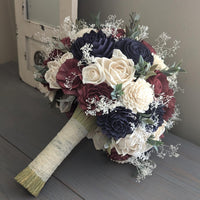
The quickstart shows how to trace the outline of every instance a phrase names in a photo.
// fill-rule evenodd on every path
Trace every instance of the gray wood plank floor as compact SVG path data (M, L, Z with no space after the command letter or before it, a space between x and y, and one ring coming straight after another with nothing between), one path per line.
M48 182L37 199L74 200L84 199L91 200L191 200L200 200L200 147L173 135L169 134L166 138L166 143L181 143L180 152L181 156L177 159L169 158L162 160L154 158L158 166L153 175L138 185L135 181L135 177L136 169L130 165L122 165L110 162L103 152L95 150L90 140L84 139L72 152L56 171L53 176ZM64 114L60 114L57 109L50 109L48 102L36 89L32 88L20 81L17 71L17 66L14 62L0 66L0 139L0 200L34 199L23 188L14 181L13 177L27 165L48 143L62 127L68 121Z

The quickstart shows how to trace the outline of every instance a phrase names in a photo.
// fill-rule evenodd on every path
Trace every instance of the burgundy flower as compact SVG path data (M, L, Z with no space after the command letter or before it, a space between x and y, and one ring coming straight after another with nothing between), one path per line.
M166 74L165 76L162 72L158 71L154 71L156 72L156 75L154 76L149 77L147 80L148 82L154 86L154 91L156 96L159 96L159 94L164 93L166 93L169 89L169 83L167 79Z
M156 54L156 51L155 50L150 44L143 40L142 42L150 51L152 53Z
M165 93L164 97L165 97L164 103L166 103L165 107L164 108L165 113L164 114L163 118L166 122L167 121L171 118L175 111L175 106L176 100L174 96L174 93L172 89L170 89Z
M104 96L110 99L111 99L111 93L113 90L112 88L105 83L102 83L98 85L88 84L81 85L83 86L82 87L78 89L78 100L82 109L87 111L90 106L90 110L94 110L95 109L95 105L93 102L92 104L87 101L89 100L96 99L94 100L99 101L101 98L101 96Z
M117 32L116 37L119 39L123 37L124 37L125 33L126 32L122 29L118 29Z
M61 43L62 42L64 46L66 46L70 47L71 45L71 41L69 37L64 37L66 38L61 39Z
M57 58L62 56L64 53L63 51L62 53L62 51L58 49L54 49L49 55L48 59L47 59L43 62L44 66L45 64L46 66L49 61L53 61Z
M127 154L123 156L118 154L115 148L112 148L111 150L111 154L108 154L108 156L111 160L116 161L124 161L128 159L130 157L132 157L128 154Z
M56 76L57 82L60 86L62 89L64 94L73 95L78 96L77 89L81 87L82 83L82 77L81 72L77 64L78 64L78 60L74 59L67 59L61 66Z

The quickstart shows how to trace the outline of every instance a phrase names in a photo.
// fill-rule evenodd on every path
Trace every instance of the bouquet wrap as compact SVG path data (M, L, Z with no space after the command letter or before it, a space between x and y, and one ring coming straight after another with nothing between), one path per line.
M85 116L85 113L81 110L79 106L78 106L75 111L72 117L60 131L35 159L29 164L27 168L26 168L15 177L15 179L29 191L33 196L37 196L47 181L51 176L56 169L68 155L73 149L88 133L90 131L95 128L95 118L90 116Z

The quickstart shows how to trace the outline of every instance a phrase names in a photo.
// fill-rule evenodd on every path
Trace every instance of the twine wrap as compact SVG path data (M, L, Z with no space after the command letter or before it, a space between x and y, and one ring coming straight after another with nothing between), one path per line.
M78 143L86 136L88 132L84 127L83 125L79 123L76 119L72 118L62 129L57 135L45 148L29 165L29 169L30 168L45 182L46 182L55 170L67 156Z
M56 169L72 150L88 133L96 128L96 119L90 116L86 116L83 110L78 106L75 111L72 117L68 122L56 136L43 150L26 168L14 178L34 196L38 196L45 183L50 177Z

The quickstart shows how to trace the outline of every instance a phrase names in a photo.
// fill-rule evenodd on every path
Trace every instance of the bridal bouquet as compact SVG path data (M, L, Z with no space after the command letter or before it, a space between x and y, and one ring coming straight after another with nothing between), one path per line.
M49 144L22 172L17 175L16 180L35 196L37 196L45 183L62 161L81 140L86 136L92 139L97 150L103 150L108 157L112 160L119 163L130 163L137 167L138 174L136 180L139 182L144 179L147 175L151 175L156 165L150 158L152 152L156 152L159 157L163 158L166 154L177 157L178 146L166 145L161 141L167 130L171 128L178 117L179 112L175 103L174 93L178 91L177 80L177 74L182 71L180 63L168 65L163 61L167 56L172 57L179 46L179 42L175 40L170 48L166 46L167 42L170 38L166 33L161 34L156 40L157 44L152 47L146 40L148 37L148 26L139 25L139 16L134 13L130 15L130 23L125 26L122 20L117 20L116 16L110 15L103 25L99 21L99 15L96 19L96 23L89 25L81 19L74 24L69 17L65 19L64 23L59 32L56 32L55 37L48 39L43 39L49 43L51 53L42 65L35 66L37 70L35 74L35 79L41 83L46 89L46 94L54 105L58 107L61 112L66 112L70 120Z

